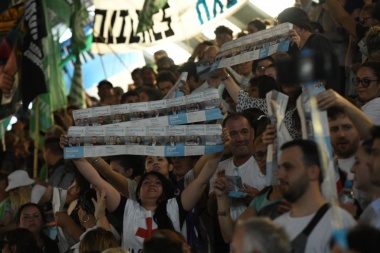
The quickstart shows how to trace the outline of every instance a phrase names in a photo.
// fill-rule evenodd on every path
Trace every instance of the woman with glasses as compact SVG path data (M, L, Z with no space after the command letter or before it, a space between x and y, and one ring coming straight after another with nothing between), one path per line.
M376 62L367 62L360 66L356 73L356 77L352 79L352 81L356 89L358 95L359 103L363 112L372 120L375 125L380 125L380 67L380 63Z
M376 26L380 24L380 5L375 3L365 5L360 12L358 22L351 18L348 13L344 10L343 6L336 0L325 0L329 8L330 12L336 21L338 21L349 34L358 41L364 38L366 33L370 27Z

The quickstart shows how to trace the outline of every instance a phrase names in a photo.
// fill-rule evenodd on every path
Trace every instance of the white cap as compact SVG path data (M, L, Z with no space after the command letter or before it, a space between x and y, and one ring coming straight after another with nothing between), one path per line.
M33 184L36 181L32 179L31 179L25 170L17 170L8 175L8 187L4 190L8 191L16 188Z

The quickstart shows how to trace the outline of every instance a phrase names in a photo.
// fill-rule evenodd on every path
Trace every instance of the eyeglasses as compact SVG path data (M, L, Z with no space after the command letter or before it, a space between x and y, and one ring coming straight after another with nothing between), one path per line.
M366 17L364 18L359 18L359 22L360 24L364 24L366 21L366 20L374 18L372 17Z
M352 81L355 86L357 86L361 83L364 88L366 88L370 86L371 82L380 81L378 80L371 80L366 78L362 79L355 77L357 78L352 78Z
M261 152L263 151L259 151L253 154L253 155L256 160L261 160L265 158L266 158L267 154L267 151Z
M267 69L267 66L258 66L256 69L256 71L263 72Z

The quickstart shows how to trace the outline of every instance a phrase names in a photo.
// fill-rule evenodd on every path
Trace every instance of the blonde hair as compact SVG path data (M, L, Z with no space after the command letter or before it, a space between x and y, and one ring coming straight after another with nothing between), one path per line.
M11 208L15 211L17 211L21 205L28 203L31 201L31 197L32 185L26 185L28 186L23 186L13 189L9 191L9 195L11 203Z
M101 251L109 248L118 247L120 246L119 243L111 232L99 227L98 228L87 232L83 238L80 243L79 252L83 253L91 251Z

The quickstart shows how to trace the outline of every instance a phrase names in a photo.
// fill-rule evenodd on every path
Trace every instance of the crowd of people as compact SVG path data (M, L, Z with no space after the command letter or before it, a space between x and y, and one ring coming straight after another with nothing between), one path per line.
M134 84L116 86L104 79L97 85L99 99L87 96L86 102L88 107L156 101L163 99L174 86L182 72L188 72L187 80L177 89L185 95L198 93L213 89L218 90L224 115L222 136L215 136L224 142L224 151L208 155L177 157L123 155L119 156L64 159L63 147L76 146L74 139L68 139L65 134L70 126L80 124L73 120L72 111L80 108L73 105L54 113L55 124L44 135L43 147L38 154L38 176L33 178L33 142L28 133L29 114L18 114L18 120L4 136L4 144L0 156L0 215L2 252L88 253L101 252L181 252L185 253L226 252L246 253L303 252L378 252L380 245L380 124L380 4L370 0L329 0L316 2L304 0L298 6L284 9L272 23L254 19L237 37L245 36L287 22L294 24L288 35L290 43L288 52L278 52L267 57L216 70L204 79L197 75L196 63L204 59L215 59L220 46L234 39L232 30L224 26L216 27L215 40L203 42L197 45L188 61L178 67L164 50L154 53L155 63L135 69L131 74ZM332 150L331 168L326 168L319 155L325 151L315 141L303 139L302 120L297 108L297 101L310 89L302 81L302 66L296 64L305 51L329 56L329 61L311 66L315 73L324 72L312 81L313 87L324 90L315 96L319 110L327 114L329 133ZM280 133L269 114L266 94L274 89L288 96L283 121L291 140L277 146ZM65 203L60 212L56 212L51 200L56 197L57 189L65 189ZM333 182L332 192L336 192L338 197L331 200L322 192L326 178ZM273 146L275 157L278 153L277 169L270 171L266 158L273 155ZM175 146L178 140L172 135L165 146ZM201 137L193 136L192 143L199 146L202 142ZM130 142L136 145L148 145L134 138ZM159 145L153 137L149 146ZM348 192L353 200L341 197ZM111 139L113 144L124 145L117 140ZM276 180L268 180L270 172ZM198 109L194 103L191 112ZM145 118L144 113L135 117Z

